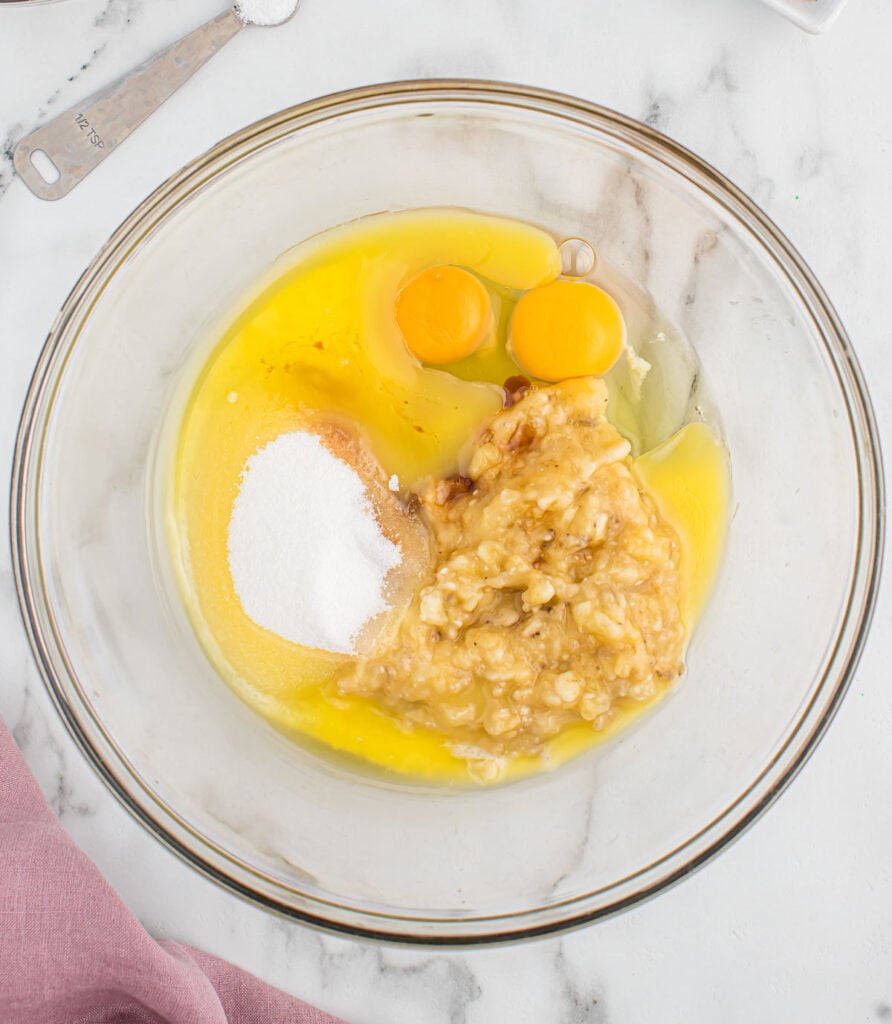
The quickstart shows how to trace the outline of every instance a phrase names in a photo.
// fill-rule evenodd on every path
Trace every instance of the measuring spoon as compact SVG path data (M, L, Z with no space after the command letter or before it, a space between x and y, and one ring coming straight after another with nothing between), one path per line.
M30 190L42 200L56 200L66 195L131 134L135 129L246 25L255 24L271 27L283 24L295 15L300 0L278 0L261 19L252 20L237 4L147 60L124 76L30 133L19 141L13 153L14 168ZM245 5L248 12L257 7L256 3Z

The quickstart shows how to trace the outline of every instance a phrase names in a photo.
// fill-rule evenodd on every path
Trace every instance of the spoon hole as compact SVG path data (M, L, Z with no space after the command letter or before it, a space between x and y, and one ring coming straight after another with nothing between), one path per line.
M36 171L44 180L48 184L52 185L59 181L61 177L61 172L46 152L37 148L30 155L30 160Z

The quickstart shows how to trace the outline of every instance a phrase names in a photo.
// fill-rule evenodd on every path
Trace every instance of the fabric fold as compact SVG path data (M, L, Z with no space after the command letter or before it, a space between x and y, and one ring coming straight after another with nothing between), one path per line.
M92 862L83 854L59 824L4 724L0 719L0 1019L6 1024L313 1024L344 1024L213 956L172 940L156 942L140 925Z

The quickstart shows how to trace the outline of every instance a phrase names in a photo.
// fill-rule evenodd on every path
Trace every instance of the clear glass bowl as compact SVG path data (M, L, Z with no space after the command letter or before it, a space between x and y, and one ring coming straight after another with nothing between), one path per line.
M791 245L750 200L698 158L641 124L579 100L524 88L465 82L386 85L321 99L270 117L230 137L168 181L123 223L75 287L46 342L25 407L14 466L14 560L24 617L47 684L73 735L116 795L149 830L185 860L239 894L289 915L348 933L430 943L497 941L546 933L616 913L678 881L727 845L775 799L813 749L845 692L864 642L876 594L882 543L883 477L874 420L857 361L828 299ZM374 211L453 204L537 222L562 235L588 237L619 269L645 286L696 347L725 428L732 461L736 505L722 577L690 650L688 674L666 700L628 731L554 773L492 790L440 791L369 781L333 766L275 732L219 681L190 629L169 578L158 526L158 486L165 420L194 352L293 244L323 229Z

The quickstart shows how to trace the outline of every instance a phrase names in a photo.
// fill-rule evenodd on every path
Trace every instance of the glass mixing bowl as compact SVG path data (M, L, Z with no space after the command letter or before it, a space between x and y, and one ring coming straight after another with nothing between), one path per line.
M832 306L800 257L755 205L703 161L641 124L589 103L530 89L467 81L379 86L314 101L273 116L230 137L168 181L122 224L72 291L46 343L25 406L14 467L14 560L24 617L45 681L76 740L122 803L156 836L189 863L239 894L288 915L352 934L439 943L505 940L551 932L617 912L671 885L722 849L773 801L813 750L851 680L874 606L882 542L882 473L874 418L855 356ZM725 563L715 594L690 648L688 673L664 701L625 732L557 771L500 788L450 791L363 779L288 740L247 708L217 677L188 624L171 581L159 524L159 487L172 406L194 354L294 244L324 229L375 211L453 204L537 222L564 236L583 236L629 277L641 283L696 347L727 436L736 502Z

